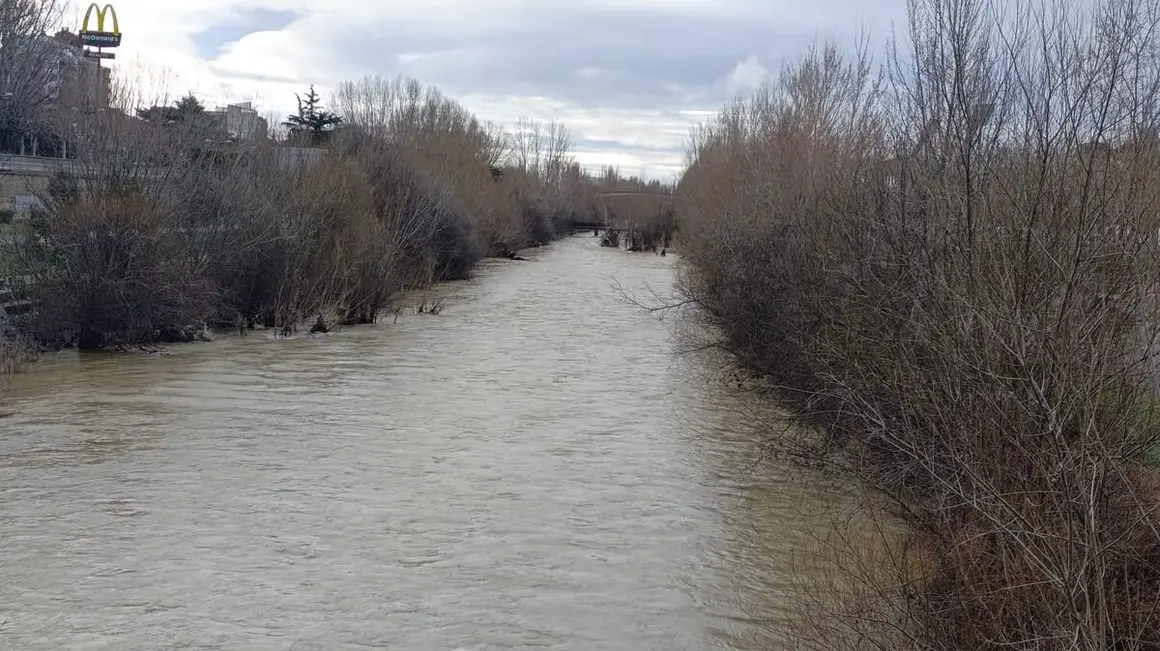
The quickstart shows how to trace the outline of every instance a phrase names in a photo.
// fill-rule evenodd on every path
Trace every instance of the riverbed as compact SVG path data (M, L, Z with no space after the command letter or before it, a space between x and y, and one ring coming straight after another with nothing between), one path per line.
M599 248L594 238L579 236L533 252L527 261L486 261L473 279L439 287L444 309L324 335L277 339L263 331L171 348L167 355L58 355L15 377L0 420L0 649L230 650L463 649L657 650L778 648L789 633L795 553L812 539L819 488L775 462L758 462L757 429L763 425L698 356L683 354L672 322L624 301L615 284L645 301L671 295L677 258Z

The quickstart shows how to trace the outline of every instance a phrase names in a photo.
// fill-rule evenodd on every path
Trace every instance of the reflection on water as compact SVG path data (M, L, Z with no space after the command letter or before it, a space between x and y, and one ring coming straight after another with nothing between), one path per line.
M820 499L812 482L784 474L774 462L754 467L753 423L691 358L677 358L665 323L618 300L612 284L669 291L675 259L600 249L590 237L555 244L528 262L488 262L473 281L447 285L445 311L317 337L275 341L261 334L178 348L164 356L65 356L41 363L14 383L10 417L0 421L0 640L11 649L576 649L683 649L775 647L786 616L794 547L807 541L810 507Z

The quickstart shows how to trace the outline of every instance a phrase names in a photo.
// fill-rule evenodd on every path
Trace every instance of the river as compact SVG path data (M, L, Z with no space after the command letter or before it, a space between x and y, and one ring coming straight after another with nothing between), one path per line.
M474 279L439 287L446 304L441 314L406 314L378 325L279 341L261 332L172 348L168 355L58 355L13 378L0 428L0 649L227 650L465 649L664 650L781 648L792 603L794 552L812 539L818 488L769 462L756 466L755 420L697 357L677 354L670 321L624 303L613 288L615 282L640 295L671 292L676 258L604 249L582 235L530 253L531 261L485 261Z

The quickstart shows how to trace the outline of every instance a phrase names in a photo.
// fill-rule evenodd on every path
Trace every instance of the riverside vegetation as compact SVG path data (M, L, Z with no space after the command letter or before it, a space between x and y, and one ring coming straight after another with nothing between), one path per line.
M307 324L313 329L373 321L408 289L467 277L481 256L512 256L520 248L543 244L565 233L568 223L616 221L631 224L672 212L664 207L670 189L607 169L599 176L588 175L571 155L572 137L565 125L522 120L510 129L480 121L458 102L413 79L371 77L340 83L329 110L311 87L273 138L232 138L192 94L163 107L140 99L130 82L113 77L107 109L87 74L53 77L59 49L46 35L66 20L68 2L0 0L0 38L4 43L0 144L10 151L22 138L37 137L43 151L68 152L72 163L39 196L44 207L0 249L0 272L9 286L38 306L32 314L1 325L0 367L10 367L33 347L119 348L193 339L209 329L266 326L288 334ZM613 191L651 192L647 200L609 203L601 197Z
M563 234L571 222L633 221L641 202L605 204L602 194L619 190L650 190L645 218L660 214L665 188L608 170L590 177L571 156L571 135L564 125L521 120L512 130L481 122L456 101L412 79L369 77L338 86L333 112L324 109L312 88L285 125L289 130L281 139L251 143L221 140L197 98L188 96L171 106L132 110L134 101L122 100L123 109L83 116L73 149L77 165L53 179L41 198L46 209L32 216L29 237L17 238L7 252L37 310L17 323L17 337L46 347L119 348L195 339L212 328L242 331L261 325L287 335L302 327L324 331L336 325L371 323L407 290L467 277L482 256L512 256L520 248L542 245Z
M817 441L777 440L889 496L911 533L896 546L914 552L869 583L832 594L830 616L809 622L807 640L827 648L924 649L1160 649L1160 484L1148 458L1158 439L1156 344L1160 330L1160 116L1159 3L1154 0L993 4L982 0L910 0L906 36L895 39L880 70L862 47L848 53L831 44L810 51L751 97L736 101L694 133L688 169L680 183L684 293L721 333L717 344L777 388L776 395L821 436Z

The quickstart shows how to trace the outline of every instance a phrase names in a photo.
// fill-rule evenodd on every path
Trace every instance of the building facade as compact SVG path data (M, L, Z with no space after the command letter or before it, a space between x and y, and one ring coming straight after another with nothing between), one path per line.
M60 30L52 38L44 37L45 45L52 54L46 59L49 84L54 99L60 108L89 112L107 109L110 103L111 91L111 69L101 64L100 59L87 58L78 35L66 30Z
M231 139L241 141L250 141L265 140L268 136L268 125L267 120L259 116L250 101L226 105L225 107L216 107L214 111L207 112L215 121L216 125Z
M82 115L92 115L109 108L111 80L109 69L100 65L98 60L86 58L78 36L65 29L53 36L43 35L32 36L8 43L0 58L6 58L0 70L4 77L0 79L0 132L0 153L17 155L62 157L67 155L69 126Z

